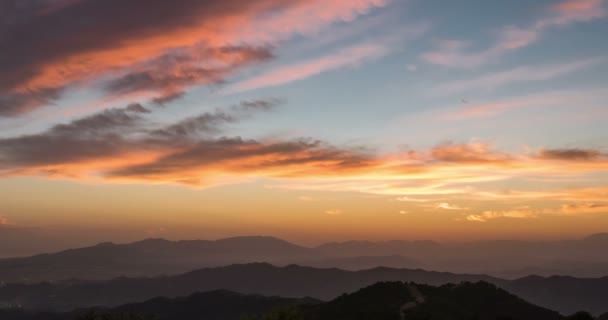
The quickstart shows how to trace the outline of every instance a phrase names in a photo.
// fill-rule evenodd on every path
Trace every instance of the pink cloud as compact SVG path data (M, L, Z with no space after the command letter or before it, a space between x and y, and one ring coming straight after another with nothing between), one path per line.
M527 27L507 26L499 30L497 39L494 44L485 49L478 52L467 50L469 43L457 40L449 40L447 46L445 42L440 43L436 49L422 54L421 58L430 63L449 67L466 68L476 67L496 60L508 52L526 47L539 40L546 31L553 27L569 25L578 22L586 22L608 16L608 12L604 7L604 0L571 0L552 6L545 15Z
M538 107L555 106L553 107L566 106L576 106L580 107L584 106L590 109L595 108L604 104L604 99L608 98L607 92L602 89L583 89L579 90L557 91L546 92L497 101L482 102L470 104L456 110L452 110L439 114L439 117L448 120L458 120L493 116L516 109Z
M334 53L315 59L277 68L267 73L245 80L227 88L225 92L230 93L246 91L266 87L278 86L288 83L305 79L327 71L356 66L367 61L379 58L388 53L388 48L380 44L369 43L342 49Z
M8 58L0 60L0 94L9 102L7 107L0 108L0 115L15 116L32 111L37 108L53 104L68 86L94 84L100 79L109 80L126 75L133 79L145 81L151 74L137 69L144 65L169 62L174 65L170 75L161 74L161 83L168 76L173 77L176 69L177 76L189 82L174 86L169 94L181 93L194 85L204 85L210 82L198 78L208 79L203 67L198 67L201 59L190 59L183 63L183 56L173 57L175 52L198 52L200 48L214 50L246 46L265 47L295 35L311 35L319 32L333 23L352 21L373 8L385 5L386 0L339 0L335 1L309 0L285 1L281 0L231 1L196 1L173 5L161 0L147 1L145 11L138 7L140 2L131 2L123 8L104 3L94 4L89 1L60 0L51 6L42 1L32 2L30 9L26 4L21 13L26 17L10 28L14 36L0 38L0 47L8 49L3 54ZM137 19L130 19L125 12L136 11L142 13ZM85 17L97 23L84 25L78 23L80 17ZM20 33L30 35L28 42L18 41ZM28 19L28 15L44 14L46 19ZM168 93L161 90L159 98L165 98ZM222 77L214 76L212 80L223 81ZM10 21L14 13L9 12L7 17ZM85 38L96 41L80 41ZM154 77L159 77L155 68ZM35 54L42 51L49 54ZM160 70L170 70L161 66Z
M578 71L606 61L608 60L604 58L593 58L562 64L557 64L541 66L524 66L485 75L475 78L466 80L462 80L438 85L434 88L433 93L439 92L446 94L471 90L492 90L499 87L515 83L538 81L547 80Z

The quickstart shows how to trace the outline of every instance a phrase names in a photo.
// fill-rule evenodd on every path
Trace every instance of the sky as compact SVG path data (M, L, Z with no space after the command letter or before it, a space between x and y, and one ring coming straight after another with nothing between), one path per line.
M352 239L432 239L442 241L465 241L483 239L561 239L608 231L608 40L608 0L527 1L353 0L183 0L0 0L0 230L19 230L77 241L124 241L150 237L211 239L239 235L273 235L306 244Z

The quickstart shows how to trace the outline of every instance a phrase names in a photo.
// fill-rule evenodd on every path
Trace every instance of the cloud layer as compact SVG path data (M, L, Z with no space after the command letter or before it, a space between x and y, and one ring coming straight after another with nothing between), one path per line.
M2 17L3 27L0 33L0 46L3 50L0 60L0 116L15 116L48 104L57 98L65 88L103 78L110 80L104 88L111 94L124 94L152 90L161 102L168 97L175 97L189 86L213 83L223 80L241 67L270 58L272 54L263 44L270 44L290 35L314 32L334 22L351 20L374 7L385 5L383 0L348 0L334 1L330 5L318 0L257 0L247 1L189 0L171 3L161 0L85 0L63 1L9 0L2 3Z

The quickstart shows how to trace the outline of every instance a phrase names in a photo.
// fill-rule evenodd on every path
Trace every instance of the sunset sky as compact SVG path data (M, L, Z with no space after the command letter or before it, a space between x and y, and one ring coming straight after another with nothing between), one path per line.
M608 231L608 0L535 1L441 0L180 0L0 0L0 227L75 237L83 241L123 241L152 237L208 239L239 235L272 235L305 244L348 239L425 239L462 241L480 239L557 239Z

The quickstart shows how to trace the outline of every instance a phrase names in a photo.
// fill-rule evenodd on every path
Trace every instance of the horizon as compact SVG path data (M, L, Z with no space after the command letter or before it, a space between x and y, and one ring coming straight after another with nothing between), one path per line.
M367 243L379 245L393 243L431 243L439 245L459 245L459 246L483 243L497 243L506 242L522 244L530 243L541 244L548 244L564 242L574 242L587 240L599 237L597 236L608 238L608 232L603 232L599 233L594 233L579 237L572 237L548 239L518 239L496 238L469 240L454 240L440 241L432 239L392 239L394 238L373 240L367 239L360 239L332 240L313 242L304 242L296 241L286 238L270 235L265 235L245 234L214 238L182 238L156 237L152 236L141 238L127 239L116 241L109 240L105 241L101 239L97 241L81 242L83 243L58 241L54 243L51 241L58 240L50 237L44 239L45 243L31 246L29 250L18 253L13 252L9 254L0 254L0 259L27 257L42 254L52 254L74 249L84 249L106 244L117 245L127 245L149 241L165 241L174 243L183 242L194 242L198 241L209 242L216 242L224 240L234 240L259 239L274 240L283 242L300 247L309 249L313 249L321 247L325 245L340 244L356 244ZM368 257L407 256L400 254L392 254L382 255L371 255ZM0 247L1 250L6 248Z

